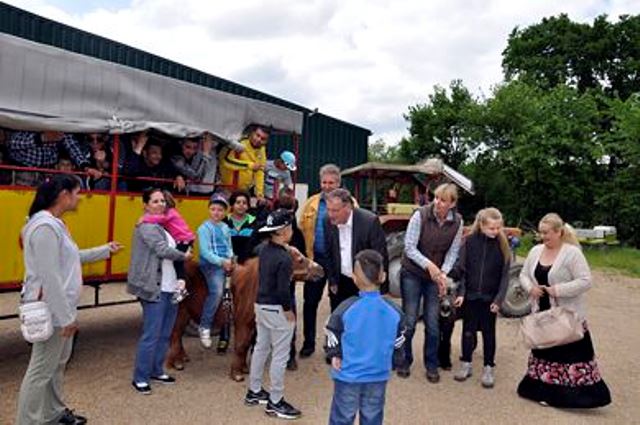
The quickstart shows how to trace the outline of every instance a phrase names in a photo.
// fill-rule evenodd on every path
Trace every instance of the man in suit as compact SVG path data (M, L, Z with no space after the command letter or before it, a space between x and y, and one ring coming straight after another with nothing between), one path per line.
M388 272L388 255L385 235L377 216L371 212L363 209L354 207L354 202L348 190L339 188L334 190L327 195L327 212L328 220L326 224L327 243L329 292L331 311L335 310L340 303L350 297L358 294L358 289L352 279L354 259L357 253L365 249L372 249L377 251L383 256L385 272Z

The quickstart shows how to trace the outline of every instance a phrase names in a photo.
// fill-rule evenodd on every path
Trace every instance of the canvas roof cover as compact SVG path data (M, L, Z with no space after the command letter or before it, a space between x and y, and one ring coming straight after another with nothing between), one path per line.
M35 131L54 130L69 132L100 132L123 133L154 129L176 137L195 136L207 131L225 140L238 140L247 124L259 124L290 132L301 133L303 116L301 112L264 102L235 95L163 76L0 33L0 126L14 129Z

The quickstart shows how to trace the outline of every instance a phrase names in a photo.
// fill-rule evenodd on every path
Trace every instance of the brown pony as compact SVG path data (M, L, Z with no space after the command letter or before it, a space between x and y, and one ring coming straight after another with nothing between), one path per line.
M233 301L234 340L234 349L230 372L230 376L233 380L240 381L244 379L243 374L248 373L247 357L255 332L255 321L254 304L257 297L258 283L258 258L251 258L236 266L231 277L231 290ZM191 261L185 264L185 268L187 280L187 288L190 294L179 306L178 315L172 332L170 346L166 361L168 366L180 370L184 368L184 363L189 360L182 343L182 337L190 319L199 322L207 290L206 282L196 262ZM289 246L288 250L293 261L293 280L309 280L321 278L323 274L322 267L302 255L296 248ZM216 314L214 325L224 323L224 315L220 307Z

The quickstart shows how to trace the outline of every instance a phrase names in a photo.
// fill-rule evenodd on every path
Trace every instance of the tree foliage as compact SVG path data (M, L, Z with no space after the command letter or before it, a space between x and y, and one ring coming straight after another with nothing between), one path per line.
M461 202L468 216L483 206L492 205L501 209L511 223L534 225L545 212L556 211L568 221L584 225L609 224L617 226L622 238L640 247L640 16L624 16L616 23L611 23L603 16L596 19L592 25L576 23L561 15L524 29L514 29L503 54L505 82L497 86L488 98L475 98L460 80L454 80L447 89L437 86L424 104L412 106L405 117L410 125L410 136L401 142L398 153L404 161L415 162L436 155L450 165L461 170L474 180L477 195Z
M611 96L617 96L623 99L640 90L640 16L621 16L617 23L610 23L605 15L597 17L591 25L573 22L564 14L557 17L546 18L540 23L523 29L515 28L509 36L507 47L503 53L503 69L507 80L518 79L545 89L550 89L559 85L566 85L577 88L581 92L591 89L597 89Z

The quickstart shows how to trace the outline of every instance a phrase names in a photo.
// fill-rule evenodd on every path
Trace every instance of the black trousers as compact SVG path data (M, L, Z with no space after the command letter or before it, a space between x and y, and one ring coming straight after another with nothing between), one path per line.
M315 280L305 282L303 290L304 301L303 304L303 336L304 334L303 348L308 348L315 349L317 322L317 310L323 294L326 283L326 277ZM314 253L314 261L323 267L326 276L328 270L327 268L328 260Z
M359 290L352 279L344 275L340 274L337 291L336 295L335 293L329 292L331 312L335 311L336 308L345 300L357 294L358 296Z
M475 300L465 300L463 307L462 355L461 360L465 362L471 362L473 352L475 348L477 331L481 331L483 340L484 366L495 366L494 362L496 347L496 320L497 314L490 311L491 301Z

